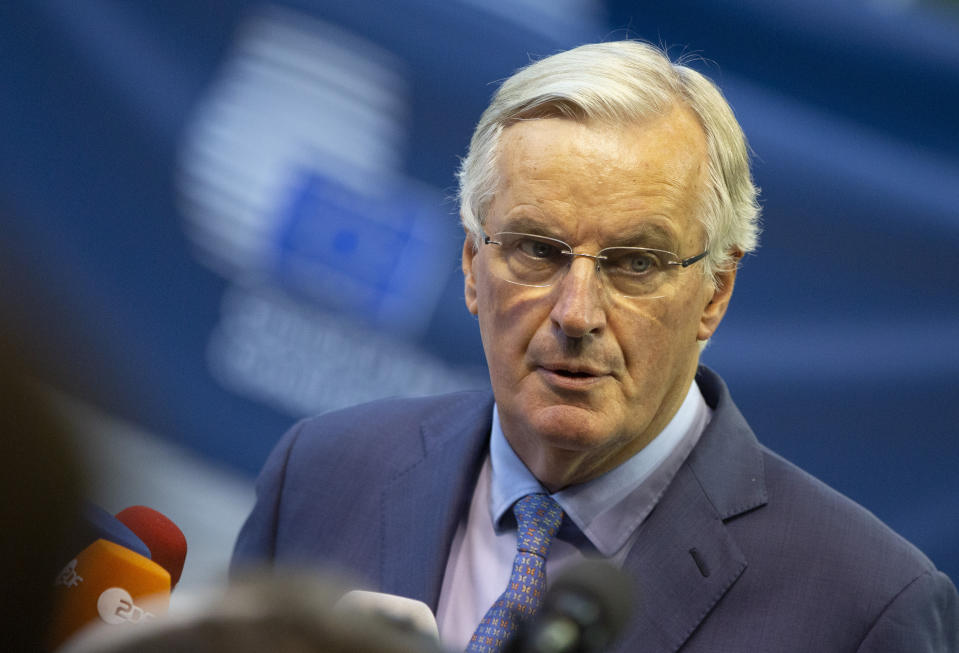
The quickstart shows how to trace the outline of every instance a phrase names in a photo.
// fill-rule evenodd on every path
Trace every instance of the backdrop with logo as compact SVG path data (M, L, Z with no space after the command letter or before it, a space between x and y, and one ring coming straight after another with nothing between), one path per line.
M3 313L51 384L207 458L253 476L281 433L297 418L382 396L425 394L488 384L476 324L464 309L458 259L462 238L452 197L455 166L496 83L530 60L588 41L634 37L666 45L721 84L750 138L764 209L762 248L744 262L729 315L703 358L723 375L761 440L871 509L930 555L953 578L959 577L959 297L953 279L959 245L959 18L946 7L887 2L681 0L664 4L585 0L368 0L346 3L318 0L136 3L60 1L3 4L0 12L0 248Z

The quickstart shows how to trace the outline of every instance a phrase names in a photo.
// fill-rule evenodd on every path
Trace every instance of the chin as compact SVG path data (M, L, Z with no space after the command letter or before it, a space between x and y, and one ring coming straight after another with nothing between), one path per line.
M604 414L596 410L561 404L538 409L531 421L531 425L538 434L543 443L552 447L580 451L586 451L607 446L614 437L615 429Z

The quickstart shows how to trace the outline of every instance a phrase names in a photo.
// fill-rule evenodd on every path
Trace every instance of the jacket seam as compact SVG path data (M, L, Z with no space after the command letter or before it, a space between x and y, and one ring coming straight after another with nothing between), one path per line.
M894 595L882 609L870 625L857 645L856 651L859 651L864 643L894 604L922 578L932 575L930 570L927 570L915 577L902 588L899 592Z

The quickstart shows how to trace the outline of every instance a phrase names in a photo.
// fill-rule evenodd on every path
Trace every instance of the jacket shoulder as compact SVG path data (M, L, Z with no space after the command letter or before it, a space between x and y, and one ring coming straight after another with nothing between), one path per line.
M887 619L896 620L891 607L943 615L955 621L955 587L920 550L865 508L770 450L762 448L768 501L764 506L725 522L749 561L739 589L754 597L763 597L764 608L806 605L807 628L814 628L829 641L859 642L872 630L888 627ZM935 608L944 598L953 604L950 609ZM919 637L912 627L905 629Z
M846 551L844 563L850 569L860 568L865 564L873 567L866 573L874 578L899 577L895 582L899 588L923 573L935 569L933 563L916 547L892 529L866 508L772 451L762 446L770 511L772 515L782 514L780 519L803 525L803 534L794 533L794 541L798 546L806 542L811 546L822 547L820 557L829 550Z
M257 501L237 539L233 563L234 570L252 562L281 561L287 564L309 564L319 561L332 561L372 578L368 562L376 558L379 543L371 534L379 532L382 520L381 491L405 470L422 467L430 449L468 451L480 445L481 433L488 432L493 396L488 392L463 392L423 398L385 399L323 414L299 421L276 444L256 481ZM435 474L448 475L451 471L437 470Z
M297 450L293 458L306 464L326 455L334 455L341 460L352 455L363 455L371 458L379 451L385 454L399 446L420 448L423 426L433 424L456 423L465 412L491 411L492 401L490 392L476 391L464 391L450 394L412 398L388 398L333 411L302 420L287 433L276 447Z

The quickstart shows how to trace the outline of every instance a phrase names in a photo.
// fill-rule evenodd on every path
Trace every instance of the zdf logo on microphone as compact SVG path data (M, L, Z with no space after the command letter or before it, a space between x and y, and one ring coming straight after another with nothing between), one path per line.
M135 605L131 596L126 590L118 587L111 587L102 592L97 601L97 607L100 618L107 624L116 625L127 623L139 623L146 620L155 618L155 615Z
M84 579L77 572L78 559L74 558L62 570L55 581L54 586L59 585L72 588L78 586Z

